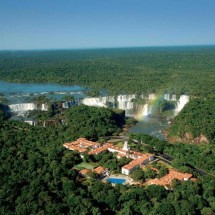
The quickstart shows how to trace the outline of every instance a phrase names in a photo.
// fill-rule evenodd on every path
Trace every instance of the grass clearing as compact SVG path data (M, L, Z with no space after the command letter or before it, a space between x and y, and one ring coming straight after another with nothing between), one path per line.
M122 142L122 139L111 139L106 142L113 143Z
M163 161L160 161L160 160L156 163L160 164L160 165L165 167L169 169L174 168L169 164L168 164Z
M89 163L83 162L79 164L74 167L81 170L82 169L87 169L92 170L96 165Z
M122 148L124 144L124 142L119 142L115 145L118 147L121 147Z

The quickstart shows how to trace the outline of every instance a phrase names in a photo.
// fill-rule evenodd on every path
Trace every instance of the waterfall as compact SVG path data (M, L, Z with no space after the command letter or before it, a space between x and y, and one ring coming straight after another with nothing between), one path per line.
M178 100L177 106L175 110L176 113L180 112L183 108L189 101L189 99L190 97L186 95L181 95L179 101Z
M152 107L148 105L150 104L145 104L143 108L142 116L143 114L143 116L147 116L151 114L152 114Z
M134 102L133 104L132 99L135 99L136 96L134 94L132 95L118 95L117 98L117 108L125 110L129 110L134 108Z
M82 100L82 104L84 104L88 106L106 107L108 107L109 103L111 106L112 107L114 107L115 100L114 96L105 96L103 97L89 97L85 98Z
M165 100L169 101L170 99L170 95L168 94L164 94L164 100Z
M30 124L28 125L33 125L31 126L35 125L35 124L34 120L26 120L23 122Z
M69 106L68 102L64 102L63 104L62 102L62 108L67 109L69 108Z
M136 95L132 94L130 95L119 95L115 98L114 96L96 97L92 97L84 98L82 101L83 104L90 106L104 107L108 107L108 103L112 104L112 108L113 106L114 108L116 103L116 108L125 110L125 115L133 117L138 115L139 116L147 116L153 113L153 109L155 109L152 102L149 102L145 104L138 104L132 101L136 98ZM182 95L179 100L175 112L179 112L189 100L189 96L183 95ZM170 99L170 94L167 93L163 95L163 99L168 101L173 100L171 101L176 101L176 96L177 95L173 94ZM154 94L149 94L148 96L148 100L152 100L156 99L156 95ZM140 99L145 97L142 94L139 98Z
M134 108L132 109L133 115L134 116L136 116L141 117L143 113L144 105L145 104L138 104L134 103Z
M109 102L111 104L113 104L110 106L114 107L115 103L116 102L117 102L117 107L115 107L119 109L128 110L133 109L134 105L132 101L133 98L135 98L135 95L118 95L116 99L117 100L115 100L114 96L96 97L92 97L84 98L82 101L83 104L90 106L107 107Z
M44 111L48 111L48 104L42 104L41 106L41 110Z
M133 102L125 101L119 101L118 104L117 108L119 109L128 110L133 108Z
M23 103L19 104L15 104L9 105L10 112L25 112L30 110L34 110L37 109L37 105L33 103Z
M113 106L114 108L116 103L116 108L125 110L125 115L128 116L133 116L139 113L141 114L143 110L143 105L139 104L135 104L132 100L136 98L136 95L133 94L129 95L119 95L115 98L114 96L98 97L92 97L84 98L82 101L83 104L90 106L107 107L109 102L110 103L112 104L112 108Z
M94 97L87 97L89 98L84 98L82 101L82 103L88 106L93 106L102 107L106 107L106 103L107 99L104 97L98 97L92 98Z
M149 94L148 98L149 100L153 100L156 99L156 95L153 93L154 94Z
M148 114L148 104L145 104L143 110L143 116L147 116Z
M176 96L177 95L173 94L171 99L172 101L176 101Z
M109 107L109 106L113 107L120 109L122 109L126 111L126 115L130 115L133 113L131 113L134 108L134 103L131 101L137 96L133 95L118 95L116 99L115 98L114 96L95 97L94 98L92 97L84 98L82 101L83 104L90 106L105 107ZM115 106L116 103L116 107Z
M77 103L74 101L66 101L68 102L63 102L62 104L62 108L67 109L75 105Z
M106 96L108 97L104 97L102 98L106 99L105 103L109 103L112 104L113 108L115 104L115 97L113 96Z

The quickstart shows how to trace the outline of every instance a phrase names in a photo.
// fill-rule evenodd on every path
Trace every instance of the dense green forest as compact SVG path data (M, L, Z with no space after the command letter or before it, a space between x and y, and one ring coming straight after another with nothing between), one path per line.
M86 119L78 116L78 110L82 117L90 113L90 121L94 119L95 125L101 123L100 112L88 107L89 109L80 106L75 110L77 116L73 116L69 109L67 115L71 124L67 126L49 127L30 126L30 125L18 122L1 120L0 127L0 143L1 147L0 162L0 214L69 214L73 215L80 214L98 215L101 214L116 214L120 215L139 214L149 214L153 215L162 214L176 214L180 215L187 214L204 214L202 215L214 214L215 210L215 179L208 176L200 177L197 182L185 181L180 183L176 181L174 183L174 190L170 192L159 186L140 187L119 185L112 187L109 183L104 184L97 180L92 180L90 184L86 186L80 183L77 179L77 173L71 169L74 165L80 163L81 159L77 153L67 150L62 146L65 141L76 139L76 131L69 129L74 126L80 129L79 136L87 128L85 124ZM144 142L151 144L157 144L156 139L152 139L148 136L140 136ZM156 148L162 151L168 150L169 145L166 150L165 142L160 141ZM110 122L110 115L105 113L102 117L104 122ZM101 132L110 132L107 127L101 126ZM186 149L181 156L187 153ZM88 135L84 133L82 136Z
M86 87L91 87L98 92L102 89L107 90L110 94L123 93L138 93L165 92L181 94L186 93L195 96L213 96L215 92L215 87L214 83L215 77L215 46L200 46L198 47L171 47L149 48L104 49L90 50L67 50L45 51L22 51L0 52L0 76L2 80L17 82L53 83L70 84L77 84Z
M174 118L173 123L170 127L168 133L169 137L180 137L179 142L185 141L186 142L192 142L192 141L197 143L200 142L214 142L215 144L215 100L211 99L207 98L209 99L194 99L190 101L180 113L179 115ZM200 141L201 137L202 136L202 141ZM177 138L173 139L177 141ZM203 137L204 135L206 138Z
M85 137L91 140L97 140L101 137L120 134L125 123L125 112L106 108L89 107L82 105L73 107L67 110L57 110L49 108L48 112L32 111L31 116L39 120L63 120L65 123L58 123L54 126L31 126L24 123L7 120L8 116L2 103L0 106L0 214L69 214L73 215L80 214L98 215L103 214L131 215L146 214L153 215L164 214L175 214L179 215L194 214L211 215L215 214L215 181L213 175L215 175L215 119L215 104L214 100L215 90L215 46L206 47L178 47L111 49L83 50L31 51L0 52L0 74L1 80L17 82L54 83L69 85L77 84L86 87L92 87L94 93L98 93L101 89L107 90L109 94L166 92L180 94L186 93L191 95L191 100L172 122L168 134L170 138L175 137L174 141L180 139L179 143L172 144L143 134L130 134L130 139L139 140L132 148L138 151L154 153L158 156L165 153L174 157L171 165L181 171L190 172L199 177L196 182L188 181L180 182L174 180L174 189L170 192L159 186L140 187L136 186L104 184L92 178L89 184L80 183L77 172L72 167L83 162L78 153L67 150L63 147L63 143L74 140L80 137ZM117 160L114 154L109 153L86 158L115 171L119 171L121 166L127 163L128 159ZM189 164L201 169L212 175L201 176L191 170ZM182 142L190 142L203 135L209 143L187 144ZM161 103L162 110L170 110L172 104ZM135 171L132 178L143 178L142 172ZM0 95L0 102L6 102ZM163 169L163 174L167 170Z
M113 110L106 108L90 107L82 105L80 105L67 110L65 113L65 115L68 125L67 133L69 134L73 134L73 138L85 137L90 139L95 140L99 139L99 137L114 135L119 134L121 130L121 129L125 122L125 118L124 111L120 111L119 113L113 111Z
M6 119L5 118L5 113L3 107L2 103L1 105L0 103L0 120Z
M194 166L206 171L215 175L215 162L214 164L215 156L215 151L214 142L210 142L212 143L206 145L204 144L194 145L196 144L176 143L172 144L165 141L159 140L156 138L148 135L142 134L130 134L131 138L134 138L153 147L151 149L149 146L149 152L153 152L154 147L158 153L161 154L166 153L174 157L175 158L173 164L176 168L181 170L188 171L187 164ZM136 145L137 149L141 150L141 145Z
M6 111L5 110L6 107L5 106L3 103L0 103L0 121L5 119L9 118L10 114Z

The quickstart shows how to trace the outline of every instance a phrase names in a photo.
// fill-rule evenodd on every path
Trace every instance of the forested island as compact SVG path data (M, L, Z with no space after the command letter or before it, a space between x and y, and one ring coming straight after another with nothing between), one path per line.
M108 214L126 215L135 214L167 215L172 214L182 215L191 214L213 215L215 211L215 112L214 94L215 90L215 46L201 46L199 47L178 47L78 50L0 52L0 72L1 80L14 82L39 83L57 83L69 85L75 84L88 88L90 96L107 95L118 95L122 93L141 95L151 93L190 94L190 100L184 107L182 111L170 120L170 126L164 132L168 140L160 140L154 137L140 133L128 133L126 128L135 122L132 118L126 118L125 111L114 108L90 107L80 104L64 110L58 101L52 104L46 97L40 97L35 101L41 105L47 103L47 111L37 110L29 110L29 115L42 122L48 122L46 127L43 123L32 126L26 123L10 120L8 112L5 108L5 101L4 96L0 97L0 144L1 148L0 161L0 214L87 214L91 215ZM112 187L112 183L100 181L92 171L89 177L80 177L79 169L82 164L89 165L96 167L103 166L115 174L119 174L122 166L131 162L130 158L125 157L118 159L116 153L105 153L93 155L84 154L84 158L77 150L71 151L64 148L63 144L83 138L105 144L110 136L127 138L129 146L137 153L153 153L156 159L154 163L144 169L138 168L129 176L137 183L132 185L126 184L118 184ZM172 180L171 189L167 189L163 186L153 185L148 186L147 181L165 176L172 167L183 173L190 173L196 180ZM162 101L155 113L170 111L177 101ZM156 161L160 159L166 160L165 156L170 157L167 163ZM121 147L123 142L113 143L115 147ZM69 96L68 101L74 99Z

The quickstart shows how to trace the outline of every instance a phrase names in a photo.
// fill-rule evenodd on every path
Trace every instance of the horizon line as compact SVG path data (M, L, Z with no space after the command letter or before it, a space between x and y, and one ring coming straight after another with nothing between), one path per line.
M211 46L215 46L215 44L187 44L183 45L158 45L140 46L118 46L108 47L88 47L70 48L52 48L30 49L0 49L0 52L13 51L57 51L68 50L66 51L73 50L91 50L108 49L121 49L138 48L154 48L177 47L194 47Z

